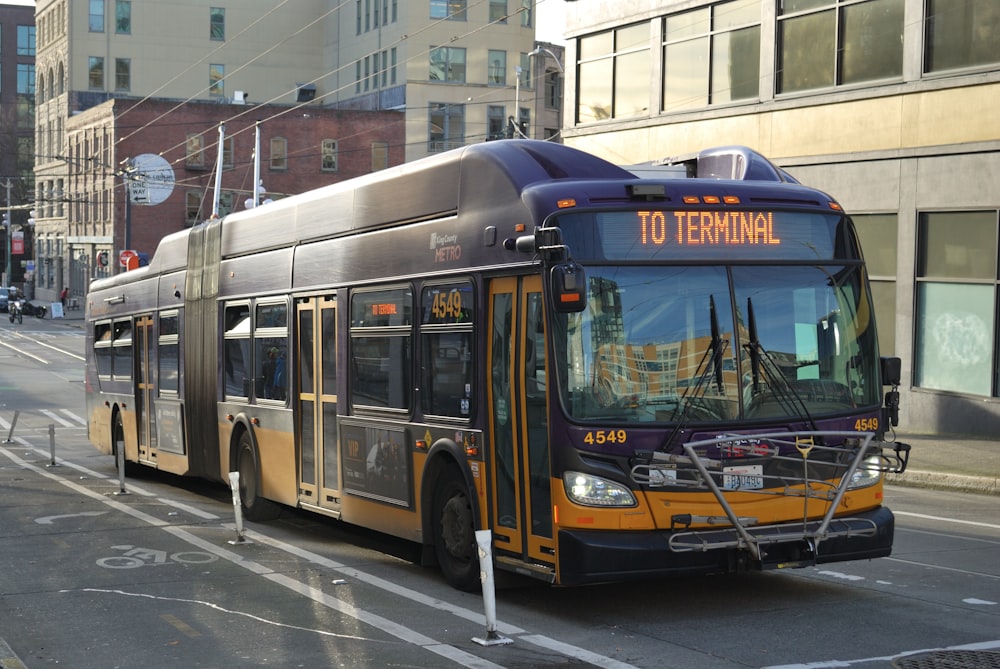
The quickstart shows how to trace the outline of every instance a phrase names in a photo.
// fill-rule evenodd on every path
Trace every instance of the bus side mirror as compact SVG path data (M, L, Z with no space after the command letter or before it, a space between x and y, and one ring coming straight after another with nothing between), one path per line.
M880 363L881 369L882 385L898 386L901 382L901 359L897 357L880 357Z
M586 295L587 285L585 273L582 267L570 260L554 265L551 269L551 284L554 310L559 313L577 313L583 311L586 307Z

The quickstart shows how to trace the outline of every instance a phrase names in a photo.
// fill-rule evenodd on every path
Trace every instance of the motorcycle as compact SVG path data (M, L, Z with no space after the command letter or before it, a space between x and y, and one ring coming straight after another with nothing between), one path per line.
M11 324L15 322L19 323L23 323L23 316L22 301L18 299L11 301L9 305L9 316Z
M38 318L44 318L47 313L47 307L42 303L37 303L30 301L24 301L20 308L25 315L34 316Z

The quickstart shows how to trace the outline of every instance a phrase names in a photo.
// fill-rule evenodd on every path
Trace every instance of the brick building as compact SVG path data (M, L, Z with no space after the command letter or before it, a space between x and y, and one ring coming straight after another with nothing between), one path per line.
M192 102L181 106L165 101L110 100L68 118L66 129L66 155L57 157L67 165L63 192L41 193L39 217L47 219L62 218L69 222L66 230L41 230L37 241L38 269L35 289L57 294L66 285L74 296L82 295L91 279L122 271L118 262L122 249L151 255L162 236L205 220L215 212L221 215L246 207L253 195L254 175L257 168L263 188L260 199L277 199L403 163L403 115L396 112L359 112L318 109L290 111L287 106L237 106ZM221 181L216 205L216 170L219 157L220 124L224 128ZM259 126L260 164L255 168L254 154ZM124 197L127 185L132 198Z

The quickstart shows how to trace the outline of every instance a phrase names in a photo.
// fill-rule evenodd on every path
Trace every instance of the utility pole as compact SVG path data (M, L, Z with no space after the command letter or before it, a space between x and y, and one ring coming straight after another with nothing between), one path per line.
M3 221L5 230L6 250L6 255L5 272L3 278L3 283L5 287L9 287L11 282L12 274L11 252L12 252L11 236L12 232L11 199L12 182L9 177L5 182L6 196L6 210L3 217Z

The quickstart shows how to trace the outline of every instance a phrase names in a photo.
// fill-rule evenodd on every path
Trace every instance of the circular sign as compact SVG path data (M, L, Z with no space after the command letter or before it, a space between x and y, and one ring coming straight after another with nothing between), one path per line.
M132 160L129 183L132 202L138 204L155 205L164 202L170 195L174 187L175 179L174 171L168 162L162 157L156 154L145 153L139 155Z
M137 252L133 250L124 250L120 252L119 261L120 265L124 267L128 267L130 259L137 257Z

